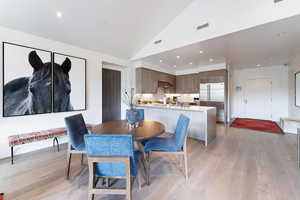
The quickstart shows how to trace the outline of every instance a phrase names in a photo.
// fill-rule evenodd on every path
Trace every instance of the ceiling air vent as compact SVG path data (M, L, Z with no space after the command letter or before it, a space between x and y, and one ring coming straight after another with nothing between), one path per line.
M209 23L207 23L197 26L197 30L203 29L209 27Z
M154 44L158 44L162 42L162 40L158 40L154 42Z
M284 0L274 0L274 3L278 3Z

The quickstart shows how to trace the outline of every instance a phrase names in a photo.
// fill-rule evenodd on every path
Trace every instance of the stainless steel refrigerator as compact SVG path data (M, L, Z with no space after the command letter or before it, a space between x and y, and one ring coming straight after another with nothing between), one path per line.
M200 83L200 92L199 90L200 95L199 96L200 106L207 106L216 107L217 109L217 121L226 123L224 122L226 121L225 108L225 83L223 82L220 82L216 83Z

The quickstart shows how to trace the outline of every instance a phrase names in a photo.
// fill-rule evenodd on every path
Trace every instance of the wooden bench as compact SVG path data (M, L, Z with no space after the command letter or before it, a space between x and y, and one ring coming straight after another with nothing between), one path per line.
M284 131L285 126L285 122L295 122L300 124L300 119L293 118L287 117L281 117L280 120L280 126ZM297 133L298 132L294 133L297 134Z
M284 117L280 118L280 126L283 127L284 127L284 122L287 121L296 122L300 123L300 119L293 118L287 117Z
M13 164L14 160L14 147L18 145L26 144L35 142L49 139L53 138L53 146L55 149L55 142L57 145L57 149L59 152L59 146L58 137L65 136L67 135L67 131L66 128L53 128L55 129L44 130L27 133L20 134L16 135L12 135L8 137L9 145L9 146L11 149L11 164ZM87 129L90 131L92 129L93 125L89 124L87 124Z

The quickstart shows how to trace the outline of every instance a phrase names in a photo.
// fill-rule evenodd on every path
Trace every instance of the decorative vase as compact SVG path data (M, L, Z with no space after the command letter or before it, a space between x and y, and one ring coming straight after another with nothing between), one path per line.
M136 124L139 120L139 114L138 110L133 109L130 109L126 110L126 119L130 125L132 125Z

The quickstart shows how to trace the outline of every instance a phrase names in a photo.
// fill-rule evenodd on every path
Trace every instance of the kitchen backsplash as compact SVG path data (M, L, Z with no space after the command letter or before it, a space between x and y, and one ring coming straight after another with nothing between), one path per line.
M164 98L169 98L167 97L174 98L172 97L176 96L178 100L176 101L181 102L194 102L194 98L199 98L199 94L136 94L135 97L136 100L146 101L159 102L163 102L164 100Z

